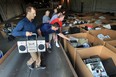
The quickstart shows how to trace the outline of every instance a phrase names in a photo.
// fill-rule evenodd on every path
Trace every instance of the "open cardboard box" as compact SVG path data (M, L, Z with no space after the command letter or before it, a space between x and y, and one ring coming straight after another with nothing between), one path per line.
M113 46L116 46L116 40L111 40L113 41L109 41L105 42Z
M79 19L84 20L90 20L94 17L92 16L85 16L83 17L79 17Z
M116 21L111 23L109 24L111 25L116 25Z
M91 57L92 56L98 55L101 59L102 60L109 59L107 58L112 58L113 61L116 66L116 54L104 46L95 46L97 47L93 47L86 49L79 50L75 51L76 55L75 53L75 67L74 67L79 77L93 77L92 73L90 71L83 61L82 59Z
M109 35L111 37L108 39L104 39L104 41L108 41L115 40L116 38L115 34L116 36L116 31L112 30L104 29L100 29L102 30L95 30L89 31L89 33L96 37L97 37L98 34L103 34L104 36Z
M78 34L73 34L67 35L68 37L72 36L70 37L80 38L84 38L88 39L88 43L92 45L92 46L105 45L105 42L102 41L88 33L76 33ZM84 49L82 48L76 48L79 49ZM67 42L68 42L68 41L67 40ZM70 42L69 41L69 43L70 43Z
M67 43L66 45L67 41L67 40L62 38L60 39L64 42L62 43L65 51L67 51ZM80 28L80 32L83 33L87 32L85 31L87 30L82 30L84 29ZM69 28L68 27L64 28L66 27L63 28L64 32L66 29L68 31ZM76 27L76 26L79 27L77 25L73 26ZM65 35L66 37L68 36L66 35ZM76 32L75 34L77 34ZM72 35L71 33L70 35Z
M82 32L87 32L91 30L87 30L83 29L85 26L86 26L90 27L88 26L92 27L92 30L103 29L104 29L102 26L94 23L88 23L90 24L85 24L79 25L80 29L81 27L82 29Z
M102 41L96 38L88 33L79 33L77 34L72 34L67 36L70 37L68 36L78 37L76 38L80 37L87 38L90 43L93 43L93 46L88 48L74 48L71 44L70 42L65 40L65 51L67 51L67 52L70 56L72 58L72 62L73 66L75 66L75 62L74 64L75 60L76 52L75 51L86 49L87 50L93 48L91 47L95 47L101 45L105 45L105 42Z
M100 27L102 26L94 23L90 23L88 24L84 24L78 25L81 27L90 26L94 28L96 27Z
M110 22L110 20L106 18L107 19L101 19L102 23L107 24L111 23Z
M69 37L71 36L77 38L87 38L90 44L91 42L93 45L94 46L101 45L105 45L105 42L102 41L88 33L77 33L75 34L71 34L66 36ZM68 41L64 39L64 43L63 41L64 45L64 48L66 52L68 48L68 44L69 42ZM76 48L79 49L84 49L82 48ZM74 48L74 47L73 46L73 48Z
M78 25L72 25L74 26L64 26L62 27L62 31L69 31L69 28L71 27L75 27L80 28L80 32L83 32L82 28Z
M113 41L107 41L105 45L105 46L111 50L116 53L116 40L111 40Z
M63 26L62 29L62 31L68 31L69 30L69 26Z

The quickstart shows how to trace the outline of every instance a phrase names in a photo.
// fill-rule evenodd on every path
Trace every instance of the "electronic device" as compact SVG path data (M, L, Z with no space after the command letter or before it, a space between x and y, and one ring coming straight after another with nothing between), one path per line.
M28 52L37 52L37 49L36 40L30 40L28 41L27 42L27 46Z
M101 58L89 58L84 60L83 60L86 65L89 69L93 76L94 77L109 77L106 72L106 71L100 59Z
M76 48L78 45L78 44L77 40L70 40L71 45Z
M38 52L45 52L46 50L45 42L45 38L40 36L39 38L38 36L37 44L37 48Z
M38 40L37 42L37 46L38 52L45 52L45 47L46 49L45 44L45 40Z
M19 53L23 53L34 52L45 52L46 51L45 42L45 38L43 37L38 37L37 39L37 36L34 32L32 36L34 38L29 38L29 37L21 39L22 40L17 41L17 42Z
M27 49L27 41L25 39L21 39L21 40L17 42L18 48L19 53L27 53L28 52Z
M27 39L27 46L28 52L37 52L37 42L36 44L37 38L37 36L34 32L30 38L28 36Z

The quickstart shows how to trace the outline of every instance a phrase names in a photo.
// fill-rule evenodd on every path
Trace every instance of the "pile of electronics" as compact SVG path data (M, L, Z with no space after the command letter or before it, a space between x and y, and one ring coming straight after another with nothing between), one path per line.
M85 27L80 27L83 29L88 30L86 31L93 30L100 30L102 29L98 26L94 27L94 26L85 25Z
M88 22L84 20L76 20L72 23L76 25L87 24Z
M101 40L110 39L112 38L108 35L98 34L97 37Z
M68 14L68 19L76 19L76 16L72 14L70 14L69 16Z
M61 32L65 35L69 34L80 33L80 28L75 26L72 26L67 29L69 30L64 30Z
M8 41L12 41L16 38L10 34L12 33L12 32L15 27L10 23L7 23L3 26L5 27L1 30L4 32L5 32L8 38Z
M63 26L70 26L70 27L74 25L76 25L87 24L88 22L84 20L74 19L74 21L73 19L71 23L69 22L64 22Z
M6 23L4 26L3 31L9 35L11 33L14 28L14 26L10 23Z
M83 59L83 61L86 65L90 71L92 73L93 77L115 77L116 76L116 72L114 71L116 71L116 67L112 59L113 58L109 58L107 59L102 61L99 56L95 55L97 56L92 56L89 58Z
M75 48L88 48L92 45L89 44L88 39L84 38L80 38L70 37L70 41L71 45Z

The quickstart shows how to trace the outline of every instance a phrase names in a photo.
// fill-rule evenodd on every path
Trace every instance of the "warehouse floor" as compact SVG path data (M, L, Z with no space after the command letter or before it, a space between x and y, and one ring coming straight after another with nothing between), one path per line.
M27 67L26 63L30 56L29 54L19 54L17 48L15 48L15 49L11 54L0 66L0 77L74 77L70 68L63 53L61 48L57 48L54 44L53 46L52 53L47 53L46 59L45 61L47 68L42 70L43 69L39 70L31 70Z
M52 53L46 53L46 56L44 62L45 63L47 68L42 70L43 69L39 70L36 69L32 70L31 70L27 67L26 63L27 61L30 57L29 53L27 54L19 54L17 47L13 50L13 51L7 58L0 66L0 77L73 77L77 77L75 72L73 68L72 69L72 65L68 62L70 61L67 62L66 56L65 56L63 51L61 47L59 48L57 48L54 44L53 42L53 46ZM3 45L0 45L0 47L3 51L7 52L16 42L16 40L8 42L8 40L3 38L3 36L2 38L0 34L0 41L1 39L0 43ZM41 19L44 14L45 10L38 10L37 13L37 17L35 19L35 23L39 24L40 26L41 22ZM12 22L14 21L14 24L17 24L17 21L15 20L11 21ZM74 75L75 73L75 76Z

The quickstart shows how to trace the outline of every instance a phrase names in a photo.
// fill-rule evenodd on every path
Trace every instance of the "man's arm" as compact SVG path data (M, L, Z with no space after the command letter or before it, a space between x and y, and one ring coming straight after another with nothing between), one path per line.
M14 29L12 33L13 36L26 36L26 31L22 31L23 27L24 29L23 25L24 27L24 22L19 22L15 28Z
M69 41L70 41L70 39L61 33L58 34L58 35L63 38Z

